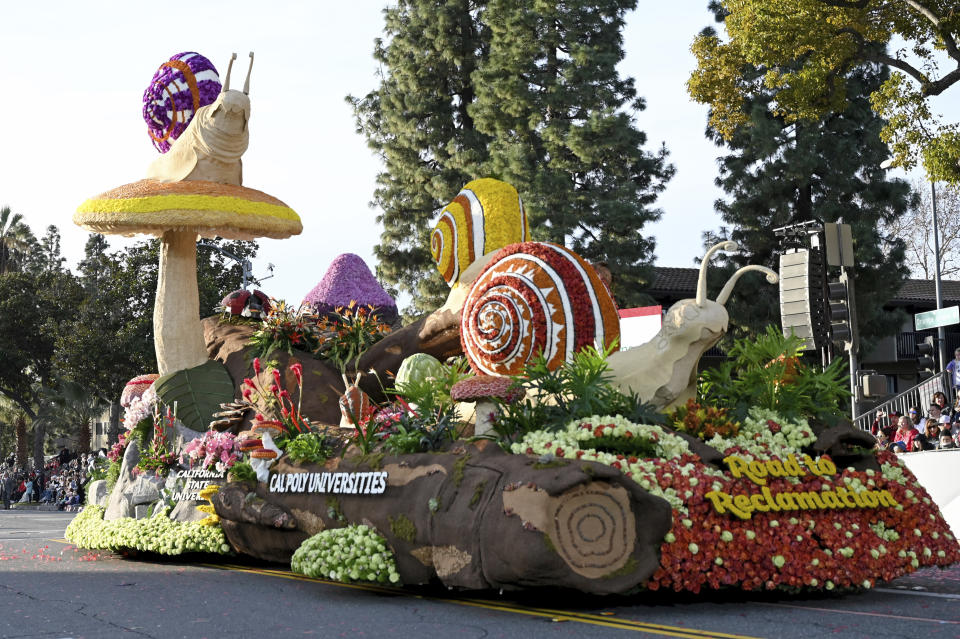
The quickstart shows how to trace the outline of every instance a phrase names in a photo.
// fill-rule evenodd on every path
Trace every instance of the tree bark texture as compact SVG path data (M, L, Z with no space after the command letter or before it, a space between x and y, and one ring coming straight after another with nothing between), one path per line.
M671 510L667 501L652 495L617 470L597 463L563 459L543 464L531 457L506 454L490 441L470 445L459 441L450 452L390 456L374 455L332 460L325 465L294 465L284 456L271 467L272 474L386 471L386 490L381 494L335 494L312 492L271 492L269 484L227 484L213 500L230 543L237 550L262 559L286 562L304 539L323 530L353 524L368 524L385 537L393 551L403 584L436 583L459 589L517 589L535 587L562 587L598 594L624 593L646 581L659 566L659 547L671 524Z

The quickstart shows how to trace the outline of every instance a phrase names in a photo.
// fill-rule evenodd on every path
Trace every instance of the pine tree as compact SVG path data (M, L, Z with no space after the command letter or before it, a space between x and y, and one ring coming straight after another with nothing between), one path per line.
M485 55L486 28L476 19L483 2L455 0L439 3L429 0L401 0L385 10L385 39L376 39L374 57L381 66L379 87L361 98L347 97L356 115L357 129L384 163L371 204L382 211L377 220L384 227L374 252L379 261L378 276L389 286L411 293L416 311L430 311L441 303L449 290L432 262L429 247L429 236L437 211L447 204L466 182L476 178L489 140L476 129L467 107L476 99L471 77Z
M614 289L622 303L636 303L646 264L652 259L653 241L641 235L641 227L661 214L650 207L674 170L665 161L665 151L645 152L646 136L636 128L632 113L645 107L630 78L620 78L615 66L623 57L622 20L636 0L555 3L495 0L491 2L405 0L386 10L386 40L378 40L374 56L382 64L381 86L361 99L351 98L360 131L385 163L372 204L380 208L384 229L375 252L380 262L378 274L389 285L413 293L415 307L421 311L434 309L448 291L430 259L428 239L436 214L470 179L495 176L518 188L527 208L535 238L568 245L588 259L606 261L614 273Z
M787 124L782 117L772 113L777 94L772 89L753 93L745 105L751 125L739 128L728 143L714 130L708 129L707 136L731 152L720 160L720 174L716 182L728 195L714 204L725 225L719 232L704 234L708 245L722 239L733 239L741 245L742 253L721 257L711 275L711 284L722 283L740 266L758 263L777 270L778 241L772 229L811 220L834 222L840 217L852 226L855 249L856 299L862 351L866 352L877 339L896 332L903 320L899 313L884 312L883 305L895 294L906 275L902 242L896 242L887 254L877 226L906 213L914 198L907 182L889 179L879 165L890 155L886 144L879 138L884 122L871 111L868 96L887 78L887 71L876 64L857 67L845 78L849 105L843 112L829 115L817 123ZM778 289L758 277L744 277L727 304L733 335L755 334L769 324L780 325ZM764 69L748 68L749 81L766 73Z
M622 78L615 67L624 57L622 32L625 12L636 8L635 0L576 1L557 3L491 0L483 16L491 31L488 56L474 77L478 100L470 109L478 128L492 138L486 172L514 184L523 196L535 238L564 244L592 261L605 261L613 273L614 293L622 305L634 305L642 299L642 285L649 275L646 269L653 257L654 240L641 235L642 226L661 217L661 211L650 208L674 170L666 161L665 148L653 154L644 150L646 135L637 128L632 114L645 108L631 78Z

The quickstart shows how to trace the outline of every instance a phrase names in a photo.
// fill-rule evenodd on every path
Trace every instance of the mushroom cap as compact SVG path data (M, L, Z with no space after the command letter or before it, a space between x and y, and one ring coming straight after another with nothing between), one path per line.
M146 390L159 378L159 374L148 374L135 377L126 383L121 395L121 406L125 408L129 406L132 401L141 397Z
M252 437L240 441L238 448L244 452L250 452L262 448L262 440L258 437Z
M260 191L239 186L199 180L163 183L149 178L110 190L84 202L73 216L74 223L93 232L128 236L139 234L161 236L168 230L194 231L202 237L223 237L228 239L249 240L259 237L281 239L301 233L302 226L299 216L281 201Z
M255 423L252 427L252 431L266 431L283 432L285 429L281 422L277 420L268 420Z
M250 453L251 458L264 459L273 459L277 457L277 453L275 451L268 449L261 448L254 450Z
M451 389L451 398L456 401L463 401L468 402L488 398L497 398L509 401L515 400L522 394L511 388L515 382L512 378L498 376L479 375L460 381L453 385Z

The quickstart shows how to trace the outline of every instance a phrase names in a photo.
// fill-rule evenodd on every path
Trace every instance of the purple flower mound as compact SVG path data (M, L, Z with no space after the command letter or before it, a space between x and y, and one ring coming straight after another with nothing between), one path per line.
M197 109L215 101L222 88L216 68L206 57L194 52L183 52L172 57L157 70L143 96L143 116L148 128L148 133L154 146L162 153L166 153L177 138L183 133Z
M396 303L379 284L362 258L352 253L345 253L336 257L321 280L304 298L304 302L311 305L319 316L324 316L339 307L346 307L354 300L358 306L371 305L381 322L391 324L398 318Z

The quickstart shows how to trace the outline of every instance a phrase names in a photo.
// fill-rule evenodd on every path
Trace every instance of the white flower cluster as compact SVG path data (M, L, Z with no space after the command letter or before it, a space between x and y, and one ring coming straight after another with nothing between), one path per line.
M79 547L91 549L117 550L132 549L168 555L176 555L192 552L202 552L223 554L231 551L220 526L201 525L195 522L181 522L172 520L164 515L141 519L123 518L112 520L103 520L104 508L100 506L88 506L73 519L66 529L65 538Z
M154 408L158 400L154 385L151 385L140 397L133 399L126 409L124 417L124 425L127 430L131 430L142 420L152 417L154 413Z
M738 435L731 437L722 437L718 435L706 442L710 446L724 453L733 446L738 446L759 457L768 457L772 454L780 457L796 452L803 447L816 441L816 436L805 419L801 418L791 421L770 410L758 407L754 407L749 410L746 419L742 420Z
M325 530L307 539L294 553L291 562L291 569L295 572L316 578L324 578L343 582L360 581L398 583L400 578L392 552L387 546L386 540L371 527L364 525L349 525L343 528Z
M671 487L661 488L656 476L657 459L674 459L689 451L689 445L683 438L669 433L654 425L635 424L620 416L594 416L570 422L564 430L555 432L541 430L527 433L520 442L512 444L511 451L515 454L552 455L558 459L567 458L593 461L616 468L641 485L645 490L668 501L674 509L685 512L684 497ZM657 457L644 459L625 454L619 454L582 447L582 443L602 436L622 439L625 443L639 440L653 443ZM694 469L692 464L687 464L680 468L682 474L689 475Z

